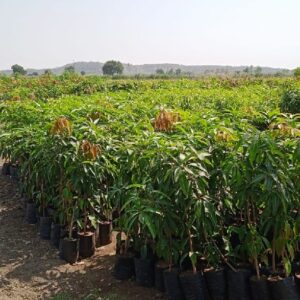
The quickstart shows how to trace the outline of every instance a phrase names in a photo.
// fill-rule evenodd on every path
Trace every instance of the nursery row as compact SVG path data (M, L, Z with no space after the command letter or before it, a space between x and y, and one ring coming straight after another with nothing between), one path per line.
M41 239L50 240L53 246L59 249L60 253L59 254L61 258L71 263L75 263L79 258L83 259L94 255L96 247L108 245L112 242L112 222L98 222L93 232L85 233L78 232L76 227L72 228L71 239L63 239L69 235L69 229L62 225L57 219L55 209L51 208L50 206L43 208L39 206L33 201L25 197L21 197L22 205L24 208L24 219L29 224L37 224L39 229L39 235ZM17 166L9 163L4 163L2 170L2 175L9 176L13 179L19 181L19 170Z
M166 104L169 108L198 109L205 107L217 109L233 109L249 113L249 110L266 110L271 111L277 107L283 91L287 89L294 89L300 87L300 82L292 78L255 78L251 77L241 78L221 78L217 77L209 78L206 77L192 80L183 79L171 80L155 80L151 79L143 80L133 80L111 79L94 76L81 76L74 74L66 74L59 76L46 75L33 78L27 77L10 77L0 76L0 101L20 101L29 100L46 102L50 99L57 99L69 95L92 95L96 93L110 97L121 95L121 99L126 99L130 101L133 98L157 104Z
M282 82L268 80L269 94L277 98L270 102L272 111L256 111L266 105L265 82L257 83L254 107L247 109L238 100L234 104L234 93L247 88L248 81L236 83L237 87L224 88L226 82L219 79L223 95L230 95L230 110L226 96L222 104L218 98L207 103L200 96L186 98L190 87L202 83L192 80L139 82L140 85L163 84L156 89L137 87L136 91L104 91L87 96L66 96L56 99L39 100L6 101L1 104L0 129L0 153L11 165L12 176L18 176L20 187L27 204L26 211L27 221L37 216L30 209L38 210L41 238L46 230L49 237L50 221L61 230L61 248L67 249L63 257L71 262L76 261L78 240L82 258L93 254L95 241L106 235L109 243L111 227L117 232L117 251L115 276L121 280L135 276L138 285L155 286L166 290L169 299L226 299L227 295L229 299L299 299L296 282L300 259L300 202L300 171L299 110L289 114L290 103L297 104L297 92L284 91ZM284 114L280 112L279 106L287 108ZM82 254L82 247L88 251L87 255ZM212 90L217 81L211 80Z

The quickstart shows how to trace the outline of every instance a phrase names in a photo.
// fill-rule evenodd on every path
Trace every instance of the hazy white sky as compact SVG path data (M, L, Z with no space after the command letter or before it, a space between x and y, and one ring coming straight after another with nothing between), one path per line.
M292 68L300 65L300 0L105 0L0 0L0 69L10 68L12 64L18 63L26 67L53 67L76 61L105 61L109 59L115 59L135 64L150 63L210 64L233 65L257 65Z

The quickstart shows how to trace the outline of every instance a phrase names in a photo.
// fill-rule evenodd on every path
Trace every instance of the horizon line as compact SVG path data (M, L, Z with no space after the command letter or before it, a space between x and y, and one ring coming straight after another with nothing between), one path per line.
M158 62L160 63L139 63L123 62L119 60L115 59L109 59L119 61L124 65L140 66L153 65L175 65L189 67L205 66L220 67L255 67L268 68L277 69L288 70L290 71L295 69L297 67L293 68L288 68L280 66L257 65L251 64L241 64L237 65L223 64L190 64L176 63L172 63L168 62L164 63ZM63 64L58 66L50 67L24 67L26 71L27 70L29 69L36 70L41 70L54 69L63 67L76 64L79 63L98 63L103 64L107 61L103 62L94 60L87 61L89 60L83 61L85 60L81 60L77 61ZM10 68L8 69L1 69L0 71L9 71L12 69ZM18 64L22 66L22 64L16 63L14 64Z

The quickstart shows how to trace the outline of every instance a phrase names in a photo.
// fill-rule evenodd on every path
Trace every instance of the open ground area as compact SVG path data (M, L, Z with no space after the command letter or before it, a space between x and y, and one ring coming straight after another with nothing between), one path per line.
M48 240L40 240L36 225L27 225L24 220L24 207L16 183L11 178L0 175L0 296L0 300L26 300L49 299L61 300L78 299L103 299L108 300L147 299L163 299L162 295L154 290L139 287L132 281L122 283L112 277L112 272L114 261L115 247L114 243L108 246L98 248L94 257L72 265L66 263L58 257L58 250L52 247ZM0 160L0 169L3 164Z

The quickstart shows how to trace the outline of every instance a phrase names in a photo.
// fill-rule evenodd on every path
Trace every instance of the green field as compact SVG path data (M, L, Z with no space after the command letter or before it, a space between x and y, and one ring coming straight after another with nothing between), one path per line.
M300 132L299 97L300 81L294 78L257 77L178 79L117 79L73 75L43 76L35 78L15 77L0 77L0 156L18 167L20 187L27 198L34 201L43 216L49 207L55 210L54 220L72 231L73 226L85 232L92 230L99 221L113 220L114 230L127 234L123 253L131 252L144 259L153 254L169 266L187 264L195 273L210 268L219 269L225 266L235 270L242 265L254 269L259 279L267 268L272 275L289 276L293 271L293 263L298 262L300 229Z

